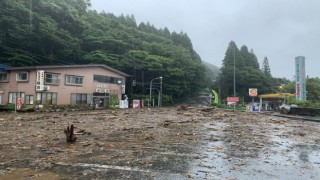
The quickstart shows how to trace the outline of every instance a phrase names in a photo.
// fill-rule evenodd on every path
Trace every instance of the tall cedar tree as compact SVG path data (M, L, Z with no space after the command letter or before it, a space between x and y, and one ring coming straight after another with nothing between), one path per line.
M237 46L234 41L231 41L228 46L222 66L220 70L220 77L218 82L220 87L220 94L222 98L226 98L228 96L233 96L233 91L234 87L233 83L234 75L234 60L235 62L235 74L236 96L241 97L243 101L248 101L251 99L248 95L248 88L258 88L258 93L270 93L272 90L272 79L263 74L259 67L259 64L255 54L254 54L252 49L249 53L247 46L242 46L239 52Z
M263 61L262 68L262 72L268 77L272 77L270 68L268 60L267 56L266 58L265 56Z

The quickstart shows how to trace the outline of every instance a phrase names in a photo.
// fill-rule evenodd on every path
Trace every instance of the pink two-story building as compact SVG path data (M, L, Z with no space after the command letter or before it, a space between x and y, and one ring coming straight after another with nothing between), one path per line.
M116 97L120 100L123 94L125 94L125 81L128 75L122 72L105 65L97 64L88 64L86 65L65 65L43 66L17 67L11 67L3 66L0 70L0 104L15 103L17 97L22 97L23 104L40 105L51 105L55 104L59 105L64 104L92 104L101 107L108 105L111 99L112 98Z

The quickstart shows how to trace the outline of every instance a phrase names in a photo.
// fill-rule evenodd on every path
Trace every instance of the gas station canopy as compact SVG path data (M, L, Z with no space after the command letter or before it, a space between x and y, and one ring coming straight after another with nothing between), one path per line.
M293 93L278 93L276 94L268 94L258 95L258 97L263 99L270 98L280 98L291 97L295 97L295 94Z

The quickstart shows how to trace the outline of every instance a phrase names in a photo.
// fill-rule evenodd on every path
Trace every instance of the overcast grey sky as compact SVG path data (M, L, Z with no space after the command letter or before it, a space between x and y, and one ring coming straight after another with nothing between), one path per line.
M235 41L239 49L243 44L253 50L257 57L261 67L264 56L268 57L271 72L274 77L283 77L293 80L295 72L295 56L306 56L306 74L310 77L320 77L320 0L91 0L92 8L99 12L103 10L118 15L134 15L138 24L141 22L149 22L157 28L162 28L167 27L170 31L183 32L187 33L191 39L194 48L202 58L202 60L220 67L226 51L228 44L231 40Z

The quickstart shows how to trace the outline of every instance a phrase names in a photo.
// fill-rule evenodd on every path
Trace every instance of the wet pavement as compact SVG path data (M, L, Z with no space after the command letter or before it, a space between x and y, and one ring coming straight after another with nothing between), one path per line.
M206 108L187 107L189 108L130 109L120 110L108 110L73 112L31 113L16 114L0 113L0 179L231 179L318 179L320 172L320 122L304 121L289 117L278 117L268 113L233 112ZM66 137L63 130L73 123L78 141L72 144L66 142Z

